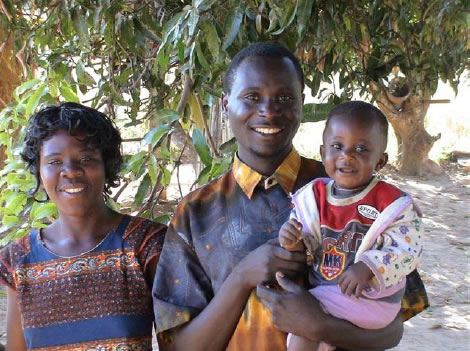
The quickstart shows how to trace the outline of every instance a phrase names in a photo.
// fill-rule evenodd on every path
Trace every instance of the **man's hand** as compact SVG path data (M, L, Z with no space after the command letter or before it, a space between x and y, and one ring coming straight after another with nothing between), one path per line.
M261 284L274 281L276 272L281 272L287 276L292 277L298 276L298 274L306 269L306 254L303 252L292 252L280 247L277 239L272 239L251 252L236 266L233 273L238 275L240 282L245 288L252 289Z
M304 288L288 279L281 273L277 271L276 276L278 284L285 290L284 292L271 289L261 285L257 286L257 295L271 312L274 326L282 331L305 337L311 340L319 341L323 331L324 321L327 316L316 299Z
M341 289L342 293L348 296L353 295L358 298L360 297L364 289L368 284L374 275L373 273L365 263L361 262L357 262L348 268L339 278L338 283Z

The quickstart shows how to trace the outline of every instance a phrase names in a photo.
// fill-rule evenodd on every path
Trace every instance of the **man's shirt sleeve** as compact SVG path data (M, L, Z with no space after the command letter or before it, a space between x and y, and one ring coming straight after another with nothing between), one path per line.
M213 297L213 290L210 282L196 254L189 229L185 227L184 223L188 223L185 211L177 211L168 229L157 269L152 292L157 334L181 325L192 319L204 309Z

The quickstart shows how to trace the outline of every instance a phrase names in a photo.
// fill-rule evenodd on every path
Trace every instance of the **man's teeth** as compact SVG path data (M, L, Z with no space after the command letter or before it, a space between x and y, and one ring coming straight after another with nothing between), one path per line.
M71 188L73 189L68 189L64 190L65 192L70 193L77 193L83 190L85 188Z
M255 131L262 134L275 134L281 131L281 129L279 128L255 128Z

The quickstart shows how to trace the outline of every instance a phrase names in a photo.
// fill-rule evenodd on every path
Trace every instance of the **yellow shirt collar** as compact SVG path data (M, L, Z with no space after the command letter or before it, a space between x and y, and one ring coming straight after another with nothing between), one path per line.
M280 165L270 177L264 179L264 187L267 189L279 183L286 193L291 193L295 185L300 168L301 159L300 156L294 148L293 148ZM237 182L247 196L251 199L255 188L263 179L265 177L244 163L235 155L232 171Z

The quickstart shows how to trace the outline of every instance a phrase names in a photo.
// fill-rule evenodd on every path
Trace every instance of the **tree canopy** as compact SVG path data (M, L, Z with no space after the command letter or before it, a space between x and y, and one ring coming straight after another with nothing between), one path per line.
M155 205L169 182L170 176L184 160L187 150L195 149L203 165L197 184L203 184L228 169L234 150L234 141L223 142L220 111L223 72L235 53L254 41L277 40L294 52L301 60L312 95L324 96L324 104L306 106L306 120L320 120L332 105L350 98L357 91L367 100L374 100L387 116L396 133L399 146L398 167L407 174L423 174L432 165L426 156L438 136L429 136L424 127L424 120L431 97L436 90L439 79L450 83L456 90L461 75L468 64L468 3L463 0L385 0L381 1L299 0L172 0L150 1L122 0L0 0L0 26L24 71L24 83L15 90L12 101L0 114L0 143L6 147L6 165L0 173L2 224L0 231L9 233L5 241L26 233L31 226L40 227L45 217L55 216L55 205L34 203L27 193L34 185L34 180L25 170L19 159L25 123L40 104L80 100L117 118L123 127L140 126L143 131L140 151L127 156L123 176L126 182L138 182L133 209L148 217L155 217ZM320 90L321 82L333 83L333 91ZM170 140L179 141L178 148Z

